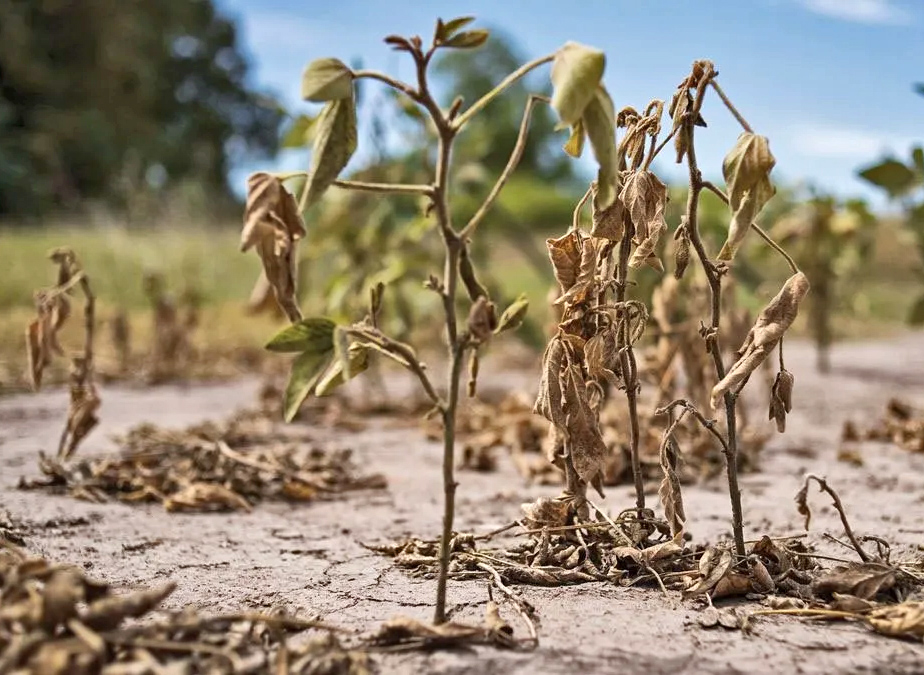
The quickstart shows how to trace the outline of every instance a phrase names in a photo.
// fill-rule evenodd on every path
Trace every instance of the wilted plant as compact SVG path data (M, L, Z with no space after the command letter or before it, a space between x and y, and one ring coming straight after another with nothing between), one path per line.
M183 312L176 301L168 294L162 275L154 273L146 274L143 280L144 290L153 312L153 324L154 333L151 352L148 357L148 378L151 383L159 383L175 377L181 372L183 366L189 363L192 357L191 333L198 323L198 309L194 298L190 293L184 294Z
M817 349L817 369L824 373L830 370L829 351L834 338L832 322L841 286L849 283L852 275L872 254L877 220L860 200L841 201L830 195L813 194L811 198L797 206L793 211L774 223L770 233L783 245L791 244L794 257L812 280L813 291L808 303L808 316L811 333Z
M662 271L664 266L657 256L658 243L668 228L664 217L667 189L649 167L671 137L674 141L677 163L687 162L689 180L686 210L675 231L675 275L680 279L695 256L708 284L710 316L699 330L712 361L716 382L709 397L712 408L725 407L724 430L688 400L678 398L660 409L670 420L661 442L661 466L665 475L658 492L675 542L683 534L684 510L676 470L679 454L673 431L687 413L713 435L725 455L732 508L732 525L737 555L745 557L740 490L738 486L738 438L736 400L753 372L780 345L780 370L773 387L771 413L781 430L791 405L792 377L783 364L781 342L810 286L793 261L754 221L775 190L768 177L775 163L766 138L756 134L720 89L712 62L699 60L674 94L668 110L672 118L671 132L659 143L664 102L653 100L642 113L627 107L616 114L600 79L604 68L590 69L586 53L574 52L585 74L580 95L571 107L559 107L560 119L573 130L565 150L577 155L588 136L600 166L598 177L577 208L572 226L564 236L547 241L551 259L561 290L562 319L544 354L541 383L535 409L550 421L556 442L554 458L564 469L568 485L562 499L579 520L587 516L587 484L598 486L606 452L597 414L610 386L625 391L630 429L630 448L639 517L646 503L639 461L638 368L633 347L645 331L649 313L645 302L628 297L630 270L646 265ZM763 309L738 351L736 361L728 368L723 359L720 339L727 336L728 326L722 326L723 282L744 239L752 228L786 259L793 273L777 296ZM728 194L703 178L697 162L694 140L695 128L706 125L700 113L705 95L711 87L744 129L723 164ZM698 227L698 204L702 190L711 190L730 206L732 214L725 243L714 259L706 250ZM589 199L594 210L589 234L580 229L579 211ZM626 129L617 144L616 127Z
M55 354L63 355L64 351L58 339L58 334L71 314L71 304L69 298L75 287L79 286L85 298L85 326L84 347L82 353L72 357L69 382L70 398L69 410L58 448L58 460L65 460L72 456L80 443L98 423L97 412L100 406L100 400L94 382L94 364L95 298L91 290L89 280L72 250L58 247L48 256L58 267L57 283L54 287L37 291L34 297L38 317L28 325L26 333L28 363L33 390L40 390L44 369L50 365Z
M508 162L479 208L461 229L452 224L450 176L453 144L468 122L510 86L535 69L554 61L551 77L555 90L551 103L566 122L583 128L580 117L593 118L586 126L602 164L598 202L602 209L615 203L615 159L604 129L613 127L615 115L599 83L605 62L603 53L570 42L557 52L524 64L464 111L461 97L442 110L432 94L427 70L435 53L443 49L474 49L489 39L487 30L466 29L472 17L437 22L431 46L425 48L420 37L389 36L384 41L395 49L406 53L415 61L416 83L404 83L378 71L352 70L336 59L317 59L306 68L301 86L304 99L326 104L315 124L310 171L277 175L261 172L250 177L241 249L255 248L263 261L266 277L292 325L275 336L266 346L273 351L297 353L285 395L285 416L291 418L307 395L322 395L368 368L370 354L381 353L414 373L442 422L444 443L443 463L444 509L435 623L445 622L445 595L455 504L455 425L460 383L465 362L469 363L469 393L475 392L480 352L493 336L518 326L528 307L522 296L500 314L474 271L469 242L520 161L533 109L548 98L532 95L527 102L517 142ZM296 247L305 234L302 211L318 202L331 185L343 189L423 198L427 215L433 217L445 251L443 278L431 274L425 286L440 297L444 310L446 346L449 362L445 391L438 392L413 347L386 334L379 323L384 284L372 288L368 315L353 325L338 325L326 318L303 318L296 299ZM435 171L431 182L419 184L392 184L338 179L357 146L354 82L365 78L383 82L423 111L436 136ZM298 200L282 185L284 180L305 178ZM468 296L467 320L460 320L460 289Z

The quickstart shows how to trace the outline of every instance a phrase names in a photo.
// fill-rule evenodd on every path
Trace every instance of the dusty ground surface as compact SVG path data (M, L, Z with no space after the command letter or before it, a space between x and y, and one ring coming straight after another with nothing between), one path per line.
M23 529L30 550L50 558L81 563L96 576L127 587L175 579L180 587L167 603L172 609L191 604L207 611L283 606L345 626L366 630L397 613L429 620L435 582L412 579L360 545L409 535L436 536L440 519L440 454L438 445L424 441L420 433L375 422L363 433L347 434L317 429L318 440L353 447L362 466L388 475L389 489L298 507L268 503L244 515L168 515L158 506L97 505L15 489L20 476L34 476L36 452L55 448L66 403L63 392L0 400L0 507ZM450 653L377 656L382 672L503 673L730 673L924 672L924 646L874 635L858 625L813 623L777 617L760 620L753 635L700 628L695 619L702 605L672 596L673 609L658 591L592 584L554 589L519 587L541 615L540 648L528 654L483 649ZM806 471L825 475L841 494L858 534L879 534L893 542L893 559L920 557L919 544L924 543L924 456L876 443L862 446L864 467L836 461L841 426L845 418L871 422L891 395L924 405L924 338L917 334L887 342L851 344L834 350L834 372L823 379L812 372L812 353L805 345L787 344L787 366L796 373L795 409L786 435L776 436L764 452L762 471L743 477L747 537L802 533L793 498ZM194 389L104 390L103 423L80 452L93 453L112 449L108 436L145 420L171 427L220 418L254 402L257 381ZM519 504L550 492L550 488L526 487L508 461L495 474L462 473L458 504L458 529L488 531L519 516ZM684 490L689 529L698 542L729 537L727 497L721 482ZM479 621L487 594L483 581L450 584L449 599L458 619ZM852 556L820 537L823 530L840 535L839 521L825 497L814 492L811 541L834 555ZM609 490L605 504L614 512L632 504L630 486ZM504 378L512 386L532 386L532 377Z

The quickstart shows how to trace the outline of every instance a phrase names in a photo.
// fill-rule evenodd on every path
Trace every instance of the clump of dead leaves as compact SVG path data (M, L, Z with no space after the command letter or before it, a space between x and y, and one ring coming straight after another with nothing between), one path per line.
M344 675L367 675L373 667L367 651L361 648L344 648L337 636L338 630L316 621L302 619L279 612L267 614L245 613L209 616L201 615L191 608L158 619L153 616L158 607L177 587L173 582L147 589L118 594L106 583L86 577L80 567L29 556L24 551L0 540L0 672L21 675L128 675L134 673L242 674L272 672L294 674L338 673ZM322 630L322 634L295 642L310 630Z
M386 479L380 474L362 474L357 468L348 449L328 449L318 446L304 428L286 427L259 411L237 413L224 423L207 422L182 430L165 429L149 424L138 425L118 440L123 449L114 455L93 457L67 463L41 455L39 463L43 478L21 482L21 488L61 491L78 498L99 502L115 499L126 503L159 502L169 511L250 510L254 504L267 499L302 501L333 498L349 491L386 488Z
M861 430L852 420L845 422L842 433L842 442L847 450L850 445L863 441L874 441L889 442L913 453L924 453L924 411L906 402L894 398L889 400L883 416L870 427Z

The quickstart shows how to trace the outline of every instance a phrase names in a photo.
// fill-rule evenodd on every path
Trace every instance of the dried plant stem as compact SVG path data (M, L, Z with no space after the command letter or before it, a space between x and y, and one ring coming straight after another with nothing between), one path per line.
M838 495L827 483L825 479L812 474L808 474L805 479L806 487L812 479L818 484L820 489L825 492L832 498L835 508L839 515L846 534L853 547L857 552L862 561L866 563L871 561L869 556L862 547L853 532L842 503Z
M706 73L700 83L692 109L685 118L683 132L687 137L687 162L689 178L689 190L686 211L686 217L691 241L706 276L710 290L711 310L710 328L705 334L707 348L712 356L718 382L725 378L726 372L718 339L721 316L721 296L722 292L721 275L717 267L708 257L698 227L698 209L700 192L706 187L697 164L694 139L695 121L701 108L706 86L715 73ZM738 465L736 398L733 392L724 393L727 433L726 442L723 447L732 509L732 527L737 555L743 558L746 554L744 542L741 497L737 473Z
M442 410L445 404L434 388L426 372L425 366L417 357L413 349L408 345L387 336L377 329L359 329L353 328L346 330L348 334L361 340L373 343L385 351L398 362L413 373L419 380L425 392L437 408Z
M640 515L645 506L644 484L639 453L639 440L640 436L637 399L639 386L637 375L637 366L629 328L629 318L627 309L623 309L624 316L621 326L623 346L621 352L622 371L628 410L629 425L630 454L636 497L636 504ZM628 281L628 266L633 234L629 223L620 244L616 283L616 305L624 306Z
M432 185L416 184L399 184L379 183L345 180L334 180L332 185L339 188L365 192L392 194L423 195L431 195L433 190Z
M728 98L715 78L716 73L712 73L714 75L710 78L709 83L720 98L726 107L731 113L742 127L744 131L753 133L753 130L737 109Z
M674 407L681 407L692 415L700 424L705 429L717 439L724 451L727 447L727 442L715 428L715 420L709 420L690 402L685 399L677 399L654 411L656 415L663 415L669 413Z

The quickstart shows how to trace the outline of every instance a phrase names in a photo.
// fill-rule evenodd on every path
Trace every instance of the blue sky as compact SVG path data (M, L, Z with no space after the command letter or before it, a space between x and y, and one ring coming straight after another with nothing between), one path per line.
M277 94L296 111L314 112L312 105L299 102L300 75L305 64L317 57L360 58L365 66L406 78L412 76L408 58L387 48L380 39L388 34L431 36L434 19L474 14L482 24L501 26L514 37L528 58L548 54L570 39L603 49L608 54L605 82L618 108L629 104L641 109L652 98L668 99L695 59L707 58L715 62L723 87L757 132L768 136L778 164L773 174L788 181L807 180L843 195L879 197L855 177L856 168L892 150L904 158L912 142L924 141L924 99L912 91L913 82L924 81L924 0L577 0L553 2L546 0L396 0L390 3L367 0L218 0L220 6L239 21L242 41L254 63L253 82ZM703 111L710 127L696 137L701 163L718 171L723 157L740 130L716 101ZM670 160L659 164L668 177L680 175ZM304 161L291 155L280 162L290 167Z

